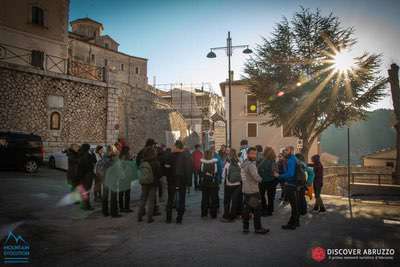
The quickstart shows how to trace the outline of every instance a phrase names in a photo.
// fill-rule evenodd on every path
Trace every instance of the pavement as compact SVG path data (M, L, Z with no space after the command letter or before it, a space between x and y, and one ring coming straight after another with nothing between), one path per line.
M323 197L327 208L327 213L316 213L310 212L301 219L301 227L293 231L282 230L281 225L287 222L290 211L289 206L277 206L274 216L262 218L263 226L272 230L269 234L262 236L251 233L245 236L241 231L241 222L222 223L218 220L200 218L200 209L201 193L192 191L187 197L187 211L182 225L166 224L164 215L155 217L155 222L151 224L137 222L137 200L140 194L139 186L135 184L132 191L132 205L135 213L125 214L120 218L104 218L101 213L99 204L95 203L95 210L90 212L80 210L77 205L61 206L56 205L69 191L65 181L65 171L42 169L37 174L31 175L15 172L0 172L0 229L2 250L8 234L12 229L14 234L21 236L30 246L29 266L269 266L400 266L400 202L392 199L388 202L376 198L372 200L359 199L352 202L352 214L348 208L348 199L337 197ZM327 257L320 263L311 258L314 247L321 247L325 249L342 248L376 248L395 249L395 256L384 259L334 259ZM220 193L222 200L222 189Z

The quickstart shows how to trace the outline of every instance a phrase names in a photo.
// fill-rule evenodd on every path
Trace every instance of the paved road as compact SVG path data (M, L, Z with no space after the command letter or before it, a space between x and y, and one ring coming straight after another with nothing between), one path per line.
M400 225L384 223L384 220L400 221L400 206L395 203L391 205L368 202L353 202L353 219L349 218L346 199L326 198L328 212L324 214L309 214L302 218L302 225L300 229L288 232L280 229L281 225L286 222L289 212L289 207L280 207L273 217L263 218L263 225L272 230L266 237L253 234L245 235L241 234L241 223L224 224L216 220L200 218L200 193L192 192L188 198L188 206L183 225L165 224L163 216L155 217L156 221L151 224L136 222L136 212L116 219L102 217L99 206L92 212L81 211L77 206L57 207L57 203L68 191L65 182L65 172L45 169L33 176L20 173L0 172L0 220L2 244L10 228L14 228L14 233L21 235L31 244L31 263L35 266L395 266L399 266L400 241ZM397 257L393 260L326 260L322 263L315 262L310 258L311 248L317 246L328 248L397 248ZM139 192L136 185L133 191L133 199L137 199Z

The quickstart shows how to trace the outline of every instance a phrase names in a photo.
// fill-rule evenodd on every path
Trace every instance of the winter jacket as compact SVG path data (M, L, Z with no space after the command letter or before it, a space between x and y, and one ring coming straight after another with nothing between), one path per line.
M66 153L68 160L67 180L70 185L75 186L76 186L79 179L78 178L78 173L79 157L79 153L71 149L69 149L64 153Z
M119 187L120 191L125 191L131 189L131 182L138 179L138 169L136 163L136 161L128 160L121 160L121 167L124 175L119 183Z
M236 186L241 185L241 182L235 182L233 183L229 182L228 176L229 172L229 171L231 164L229 161L227 161L224 168L222 176L224 179L226 187L227 186Z
M314 167L313 165L315 175L314 182L314 186L318 187L322 187L323 185L323 177L324 173L323 166L321 163L316 163L318 164L314 164Z
M215 153L214 158L215 159L217 160L217 177L219 184L222 180L222 174L224 166L224 163L222 157L217 153Z
M174 152L172 155L172 161L173 165L172 167L173 179L170 179L170 182L172 182L171 186L191 186L192 180L193 170L193 166L191 154L188 152Z
M262 180L261 176L258 173L257 167L256 165L256 161L251 161L247 159L241 164L242 188L242 192L245 194L249 194L258 193L259 191L259 184Z
M258 172L261 177L263 182L270 182L276 179L277 178L273 175L275 171L276 173L277 171L277 165L275 161L273 160L269 160L263 159L265 160L262 160L258 167Z
M279 176L279 179L284 182L288 183L288 184L296 186L297 185L296 174L296 169L297 159L294 155L290 155L287 161L287 167L284 173Z
M201 159L200 178L200 183L202 187L218 187L219 181L217 175L218 164L216 159L207 160L205 159Z
M197 150L196 150L192 153L193 167L194 171L198 172L199 171L200 171L201 164L201 160L203 157L203 153L201 151Z

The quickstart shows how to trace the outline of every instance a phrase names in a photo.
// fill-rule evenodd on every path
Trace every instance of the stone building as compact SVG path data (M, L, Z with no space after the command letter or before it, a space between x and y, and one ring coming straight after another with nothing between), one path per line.
M233 81L231 85L231 90L232 94L231 98L232 114L232 147L236 149L240 149L240 141L244 139L248 140L250 145L254 146L256 145L269 146L273 147L276 152L289 145L300 148L301 143L297 137L285 135L282 127L275 127L263 125L264 122L268 120L268 114L260 114L259 104L255 96L248 91L246 83L240 80L238 81ZM223 81L220 86L224 98L226 113L226 121L229 121L229 92L227 83ZM318 142L315 142L312 146L309 153L310 156L318 153ZM228 125L228 134L230 130Z
M5 0L1 2L0 16L0 131L14 131L40 134L43 138L46 152L50 153L63 149L72 143L112 144L119 138L124 137L135 153L144 145L146 138L154 138L161 143L172 143L171 133L178 132L182 139L188 135L185 119L169 105L162 102L158 96L147 88L147 59L128 55L118 51L118 43L107 35L102 35L103 24L87 18L71 21L72 32L68 32L68 19L69 1L65 0L56 1L44 0L29 1L21 0L17 6L14 1Z
M365 154L362 158L362 162L364 167L387 167L392 168L394 169L396 165L396 149L394 148L387 148L389 149L385 149L366 155Z
M205 149L216 142L214 137L215 125L218 130L218 146L225 144L225 132L220 133L220 129L219 125L224 122L223 118L224 114L224 109L223 98L210 90L204 90L204 86L196 88L194 85L182 85L179 88L175 87L167 91L159 90L156 91L159 96L167 103L183 115L188 125L188 129L192 140L188 140L188 143L192 146L198 143L204 144ZM226 127L222 126L224 132ZM220 123L215 124L218 120ZM223 138L221 140L221 133Z

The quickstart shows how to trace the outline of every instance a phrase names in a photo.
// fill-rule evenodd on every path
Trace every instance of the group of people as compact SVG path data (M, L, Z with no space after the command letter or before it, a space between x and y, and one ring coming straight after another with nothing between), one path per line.
M97 147L94 153L90 153L90 146L85 144L80 147L73 145L67 152L69 164L67 176L72 189L81 188L82 196L81 207L86 210L91 210L90 193L94 180L94 201L102 201L102 209L104 216L121 217L120 212L132 212L130 206L131 182L138 179L141 186L141 195L137 217L139 223L146 215L147 223L153 223L153 217L161 214L159 210L160 200L167 193L166 210L166 222L171 224L173 211L176 210L176 223L181 224L185 211L187 191L193 186L196 191L201 191L201 217L217 218L220 207L219 187L223 186L223 214L220 221L230 223L241 217L243 224L243 233L249 233L249 220L253 218L255 233L265 234L270 231L262 227L261 216L273 216L277 188L279 184L282 192L280 198L283 203L290 203L291 215L287 224L283 225L283 229L293 230L300 226L300 216L307 213L306 196L315 196L315 211L324 212L325 208L321 196L321 190L323 183L323 167L317 154L312 157L312 163L308 164L302 154L295 154L292 146L287 147L276 157L275 151L270 147L250 147L247 140L241 140L240 151L224 146L217 152L214 146L203 152L200 145L196 145L192 153L179 139L171 149L158 144L152 139L148 139L144 147L137 155L135 159L132 158L129 147L121 140L113 146Z

